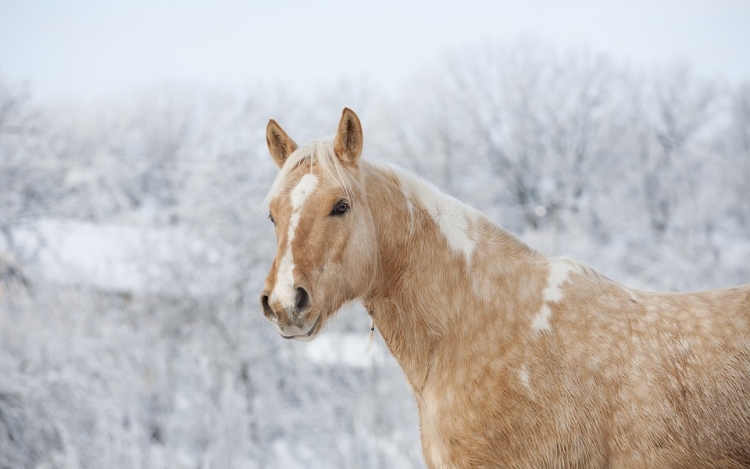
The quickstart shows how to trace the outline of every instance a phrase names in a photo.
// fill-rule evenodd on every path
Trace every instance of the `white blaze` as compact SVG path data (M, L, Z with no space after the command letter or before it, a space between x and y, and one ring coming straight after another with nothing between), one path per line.
M277 273L276 283L269 299L270 303L279 302L285 307L289 307L294 305L296 297L296 290L294 286L294 277L293 272L295 267L292 250L292 246L302 207L317 186L318 180L316 176L311 174L305 174L300 180L291 193L291 199L292 213L289 222L286 251L281 259Z

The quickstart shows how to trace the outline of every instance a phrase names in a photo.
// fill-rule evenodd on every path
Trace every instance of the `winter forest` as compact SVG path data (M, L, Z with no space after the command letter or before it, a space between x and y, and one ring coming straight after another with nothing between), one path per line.
M390 95L356 83L343 83L302 99L279 87L249 85L244 92L175 85L155 86L97 102L43 103L29 86L0 78L0 468L240 468L424 468L414 400L400 369L377 336L373 349L365 352L370 320L359 306L348 307L312 344L284 341L260 311L258 296L275 251L275 238L262 201L277 172L265 145L265 124L273 117L299 144L333 135L344 105L358 112L365 130L364 158L399 164L482 211L537 250L581 259L612 279L638 289L680 291L727 287L750 282L750 80L741 85L699 75L687 63L633 64L584 50L560 51L544 44L524 43L467 48L447 55Z

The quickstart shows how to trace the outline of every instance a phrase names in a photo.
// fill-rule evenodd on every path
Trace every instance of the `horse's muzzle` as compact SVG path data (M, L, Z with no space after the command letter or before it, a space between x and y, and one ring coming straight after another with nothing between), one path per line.
M308 337L314 334L318 326L319 316L315 319L315 322L310 325L308 316L312 308L312 304L310 295L304 287L298 286L295 290L293 305L285 305L278 301L271 301L270 296L265 291L261 296L261 305L265 316L278 327L281 335L285 338L301 338Z

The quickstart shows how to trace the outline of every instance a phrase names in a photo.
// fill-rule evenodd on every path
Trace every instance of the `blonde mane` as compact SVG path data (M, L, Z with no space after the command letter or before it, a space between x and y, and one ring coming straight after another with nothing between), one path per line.
M264 204L268 204L283 188L284 184L291 172L297 169L301 170L302 164L309 164L310 171L315 163L319 164L346 192L348 197L352 197L352 184L351 179L347 174L341 162L334 152L333 144L329 141L315 141L305 146L300 147L290 154L281 169L264 200Z

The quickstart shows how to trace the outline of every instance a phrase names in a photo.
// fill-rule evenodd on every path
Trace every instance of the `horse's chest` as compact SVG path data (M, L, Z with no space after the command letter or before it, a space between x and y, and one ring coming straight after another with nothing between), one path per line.
M541 441L552 436L554 423L546 420L552 416L529 407L535 396L543 391L541 385L528 376L514 371L498 361L497 368L482 365L480 361L467 362L463 366L450 369L432 369L429 380L418 395L422 443L425 459L430 469L458 469L480 467L539 467L539 450L530 448L528 442L531 432ZM534 389L534 396L529 395L529 389Z
M420 401L420 419L422 440L425 457L431 469L450 469L468 467L465 463L469 458L471 448L467 448L467 443L477 438L477 428L481 427L482 415L482 407L466 406L467 397L464 392L447 383L427 389L422 394Z
M430 468L439 469L446 469L454 467L451 456L450 446L453 431L449 424L450 414L447 403L435 391L424 393L420 402L420 425L424 456Z

